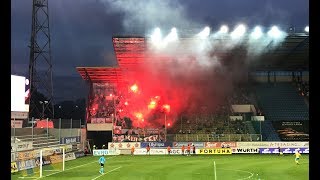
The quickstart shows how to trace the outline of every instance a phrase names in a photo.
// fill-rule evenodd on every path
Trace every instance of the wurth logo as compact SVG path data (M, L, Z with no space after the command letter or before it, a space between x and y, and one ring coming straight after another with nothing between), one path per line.
M237 148L236 151L236 153L259 153L259 149L257 148Z

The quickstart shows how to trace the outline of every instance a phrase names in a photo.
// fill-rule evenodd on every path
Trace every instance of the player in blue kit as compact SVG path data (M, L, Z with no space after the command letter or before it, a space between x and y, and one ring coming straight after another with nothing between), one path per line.
M103 154L99 159L99 163L101 167L100 168L99 173L104 174L104 165L106 160Z

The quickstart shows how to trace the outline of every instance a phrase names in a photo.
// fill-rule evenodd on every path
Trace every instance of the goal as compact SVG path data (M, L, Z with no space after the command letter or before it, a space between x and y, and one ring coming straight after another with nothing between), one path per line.
M61 172L65 170L65 147L59 147L61 146L57 147L54 147L46 148L35 150L33 151L35 159L32 159L26 160L24 164L26 167L22 172L22 178L27 178L25 177L34 178L38 178L50 176ZM28 161L29 164L25 163Z
M57 147L55 148L47 148L40 150L39 161L39 177L42 177L44 173L47 177L50 173L55 173L60 172L65 170L65 148L63 147Z

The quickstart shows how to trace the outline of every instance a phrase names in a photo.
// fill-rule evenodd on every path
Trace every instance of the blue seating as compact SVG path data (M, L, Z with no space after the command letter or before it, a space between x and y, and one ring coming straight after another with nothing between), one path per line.
M265 117L265 121L263 122L262 129L262 134L263 140L272 141L276 141L280 140L279 136L273 127L271 121L300 121L309 120L309 109L307 105L304 100L304 97L300 95L298 91L291 83L287 82L282 82L280 83L260 83L255 86L255 91L260 108L262 109Z
M265 115L265 119L273 121L292 120L309 120L309 111L308 107L305 103L303 96L299 95L297 89L290 83L278 83L274 84L266 83L262 83L255 86L256 93L258 100L258 102L263 111Z

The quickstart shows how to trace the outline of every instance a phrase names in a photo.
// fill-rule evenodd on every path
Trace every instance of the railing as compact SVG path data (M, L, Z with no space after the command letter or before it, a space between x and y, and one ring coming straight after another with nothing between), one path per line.
M167 141L178 141L182 142L191 141L195 142L218 141L262 141L262 135L260 134L168 134L167 137Z
M80 120L68 119L45 119L40 121L36 121L33 117L28 119L22 120L14 120L16 119L11 120L11 131L12 143L15 143L17 139L26 139L26 137L29 141L33 141L35 140L40 136L48 142L52 138L50 137L55 137L55 139L59 140L59 142L62 137L69 137L82 136L80 128L84 128L84 125L81 119ZM41 121L41 126L37 126L37 123L40 123Z

